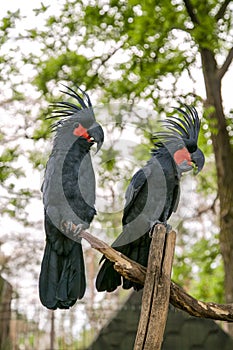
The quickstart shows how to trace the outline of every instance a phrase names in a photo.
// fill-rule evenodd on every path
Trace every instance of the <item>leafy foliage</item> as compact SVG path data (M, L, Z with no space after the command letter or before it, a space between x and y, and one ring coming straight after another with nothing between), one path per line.
M218 237L212 237L211 240L203 237L190 247L186 249L180 254L176 254L173 273L173 279L186 288L195 297L200 300L207 301L214 300L219 303L224 303L224 288L223 286L224 274L219 247Z

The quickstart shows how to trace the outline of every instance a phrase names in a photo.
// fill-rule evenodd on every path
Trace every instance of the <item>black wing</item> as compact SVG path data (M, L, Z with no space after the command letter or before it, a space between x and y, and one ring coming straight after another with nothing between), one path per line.
M146 166L136 172L136 173L133 177L126 191L125 198L125 204L122 221L123 225L127 224L130 220L129 216L131 208L133 207L136 199L141 190L143 189L145 190L146 183L148 178L151 174L151 169L149 165L146 165ZM138 210L142 209L144 208L138 208ZM143 203L141 203L141 206L143 206Z
M150 230L156 221L161 220L163 217L164 208L166 207L167 197L167 188L166 177L163 169L158 160L153 157L146 165L146 166L139 170L133 177L126 192L126 202L124 210L122 222L123 224L123 231L113 244L114 247L124 246L129 244L136 240Z

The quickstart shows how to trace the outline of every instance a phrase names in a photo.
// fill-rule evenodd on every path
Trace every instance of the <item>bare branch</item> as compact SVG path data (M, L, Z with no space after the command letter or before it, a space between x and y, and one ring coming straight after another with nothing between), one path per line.
M208 318L224 321L233 322L233 304L219 304L212 302L204 302L197 300L185 292L184 289L179 286L173 281L170 288L170 303L174 306L186 312L195 317ZM144 285L146 274L146 268L139 264L131 260L122 254L118 252L104 242L91 235L91 234L83 230L77 237L77 239L81 237L88 241L92 247L92 248L96 249L105 255L111 261L115 262L114 268L121 274L128 279L141 284ZM73 224L73 231L77 227Z
M227 71L233 59L233 46L228 53L228 54L225 61L222 66L223 67L219 68L217 74L219 79L221 80Z
M146 268L139 264L135 264L135 262L114 249L104 242L93 236L89 232L83 231L77 236L86 239L91 246L91 247L99 251L104 254L106 258L115 263L114 267L116 271L126 278L133 281L137 283L144 284L146 272ZM74 230L75 225L73 225Z
M0 102L0 107L4 107L8 104L13 103L11 102L15 102L15 98L13 97L11 98L9 98L5 100L1 101Z
M211 205L208 206L204 208L199 207L196 211L196 213L188 218L186 218L186 220L191 221L195 220L193 219L197 219L199 218L203 215L211 211L214 214L216 214L216 203L219 198L219 195L217 194Z
M194 23L192 24L199 24L199 21L195 13L190 1L188 0L183 0L187 11L190 17L192 22Z
M224 321L233 322L233 304L219 304L212 302L205 302L197 300L185 292L184 289L179 286L175 283L171 281L170 298L170 302L173 306L185 311L191 315L197 317L203 318L207 318Z
M124 42L123 42L118 46L116 47L111 51L107 54L103 56L100 62L95 70L95 74L92 77L92 82L98 77L99 73L99 69L103 66L124 46Z
M222 3L222 5L217 13L215 17L217 21L222 18L223 18L224 15L227 7L228 5L231 1L232 0L226 0L226 1Z

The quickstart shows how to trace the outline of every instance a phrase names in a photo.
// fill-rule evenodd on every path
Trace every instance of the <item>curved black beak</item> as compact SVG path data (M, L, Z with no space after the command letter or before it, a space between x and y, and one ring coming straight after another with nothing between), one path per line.
M205 161L205 158L203 153L198 147L197 150L195 152L191 153L191 158L192 162L197 166L194 169L194 173L195 175L199 173L202 169L204 165Z
M99 151L103 144L104 140L104 133L102 128L98 123L94 123L90 129L89 128L88 133L91 138L93 142L97 143L97 149L96 154Z

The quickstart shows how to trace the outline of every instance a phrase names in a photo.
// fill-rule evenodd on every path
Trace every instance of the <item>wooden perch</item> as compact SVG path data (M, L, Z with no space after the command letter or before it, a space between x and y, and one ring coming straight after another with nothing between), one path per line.
M160 350L162 345L164 332L166 324L169 304L171 277L172 265L175 247L176 232L170 231L167 235L165 225L156 225L153 231L152 239L150 247L146 277L143 291L141 313L136 337L135 341L134 350Z
M136 263L132 260L127 257L114 249L104 242L91 235L91 234L83 230L78 236L85 239L91 246L93 248L99 251L107 257L110 261L115 262L114 268L118 272L123 276L128 279L141 284L144 285L146 270L146 268L141 265Z
M205 302L199 301L194 298L185 292L184 289L179 286L175 283L171 281L170 290L170 303L175 307L187 312L191 315L197 317L205 318L209 318L222 321L233 322L233 304L219 304L211 302ZM110 261L115 262L114 268L122 275L128 279L141 284L144 285L145 281L146 272L146 268L128 258L111 247L104 242L91 235L91 234L83 230L78 236L83 238L88 241L91 246L95 249L99 251L107 257Z

